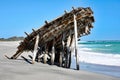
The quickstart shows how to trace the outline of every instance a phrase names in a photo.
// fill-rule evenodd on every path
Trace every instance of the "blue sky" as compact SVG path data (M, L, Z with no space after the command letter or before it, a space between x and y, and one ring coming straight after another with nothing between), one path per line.
M27 36L23 33L26 32L30 33L32 32L32 28L36 29L40 28L40 26L44 25L44 21L46 20L50 21L57 17L62 15L63 13L64 15L64 10L70 11L72 6L77 7L91 7L94 12L95 21L97 21L94 23L94 27L91 31L91 34L88 36L83 37L80 39L85 40L120 40L120 0L0 0L0 37L7 38L13 36Z

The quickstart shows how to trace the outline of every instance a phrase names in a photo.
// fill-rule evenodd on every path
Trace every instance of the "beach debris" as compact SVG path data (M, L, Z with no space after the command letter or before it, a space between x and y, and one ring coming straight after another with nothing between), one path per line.
M31 51L33 52L32 63L33 63L36 61L41 61L44 63L50 62L52 65L56 63L57 63L62 67L70 68L71 62L71 53L74 49L75 51L76 63L76 67L78 71L79 69L79 59L77 51L77 44L78 38L79 38L86 35L90 34L91 28L93 28L92 22L93 23L94 21L93 12L90 7L85 8L81 7L74 9L76 8L72 7L72 11L69 12L65 10L65 14L64 14L60 17L57 18L52 21L48 22L49 21L45 21L45 24L38 29L36 30L32 29L33 32L31 34L25 33L27 37L24 38L24 39L17 48L19 48L18 49L15 54L11 57L9 58L9 57L5 55L7 58L11 59L16 59L25 51ZM74 47L72 46L73 44L74 46Z

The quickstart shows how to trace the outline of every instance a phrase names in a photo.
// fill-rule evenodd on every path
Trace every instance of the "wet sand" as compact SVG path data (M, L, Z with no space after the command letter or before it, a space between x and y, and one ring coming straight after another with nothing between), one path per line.
M120 78L118 78L114 77L101 74L93 73L94 72L89 72L81 70L78 71L73 69L67 69L59 67L55 65L51 65L53 66L47 64L39 63L36 62L35 64L31 64L27 62L21 57L17 58L19 59L13 60L9 60L4 57L5 54L9 56L11 56L16 52L17 48L17 47L19 44L19 42L17 41L12 41L10 42L0 42L0 80L34 80L32 79L39 80L120 80ZM28 55L32 55L32 53L31 52L27 53L26 52L21 55L28 59L28 61L32 61L31 60L28 56Z

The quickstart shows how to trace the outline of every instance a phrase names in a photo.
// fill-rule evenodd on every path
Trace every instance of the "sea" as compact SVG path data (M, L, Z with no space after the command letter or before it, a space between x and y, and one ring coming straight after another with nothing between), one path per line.
M78 44L78 50L80 65L80 69L83 70L94 72L107 75L115 77L119 77L120 79L120 40L101 40L103 41L99 40L101 41L97 40L99 41L79 41Z

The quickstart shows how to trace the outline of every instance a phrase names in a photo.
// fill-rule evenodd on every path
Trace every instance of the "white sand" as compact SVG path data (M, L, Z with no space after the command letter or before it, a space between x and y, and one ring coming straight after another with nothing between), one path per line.
M11 41L13 42L0 42L0 80L120 80L120 78L117 78L105 75L99 74L94 73L80 70L80 71L75 70L71 69L67 69L59 67L58 67L55 65L51 66L51 65L39 63L31 64L28 63L20 57L16 60L9 60L4 57L5 54L9 56L11 56L16 52L17 48L17 47L19 44L18 40L17 42L15 41ZM23 53L24 58L25 57L29 60L31 59L26 56L32 53L30 52L28 53Z

